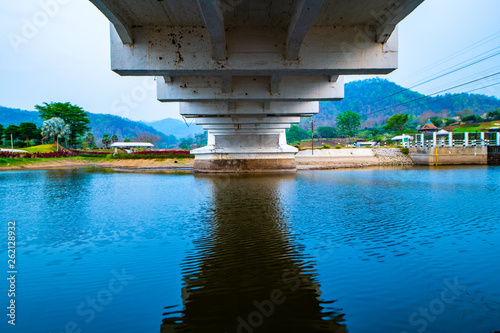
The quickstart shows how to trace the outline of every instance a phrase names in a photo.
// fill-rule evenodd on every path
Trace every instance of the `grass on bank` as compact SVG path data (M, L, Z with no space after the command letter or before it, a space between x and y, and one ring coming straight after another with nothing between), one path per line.
M477 123L462 125L451 130L455 133L472 132L476 132L487 131L492 127L500 127L500 120L494 120L496 121L487 122Z
M0 167L9 167L31 165L47 163L70 160L75 161L79 161L83 163L87 163L98 162L102 161L102 158L84 157L79 156L75 157L55 158L0 158Z
M57 151L57 147L56 144L47 144L43 145L39 145L30 147L22 148L20 149L26 151L29 153L46 153L53 152Z

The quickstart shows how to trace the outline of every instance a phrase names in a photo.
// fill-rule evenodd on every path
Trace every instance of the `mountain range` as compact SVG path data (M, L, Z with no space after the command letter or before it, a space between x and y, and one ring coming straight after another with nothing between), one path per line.
M336 116L340 113L348 110L356 112L362 116L362 127L372 127L384 124L389 117L397 113L408 113L421 124L433 116L452 118L456 112L470 108L477 115L481 115L490 111L500 108L500 100L494 97L478 94L470 94L466 93L439 95L434 97L429 97L414 91L402 87L388 80L376 78L346 83L345 88L345 98L337 102L320 102L320 112L312 117L315 122L315 126L335 126ZM142 122L107 114L89 113L92 131L98 142L104 134L118 135L119 139L132 138L140 133L156 134L162 137L159 147L169 147L175 145L180 138L194 135L203 132L203 128L192 123L170 118L152 122ZM32 122L41 127L43 121L38 116L38 112L9 108L0 106L0 123L5 127L12 124L17 125L22 122ZM300 126L306 128L308 124L308 120L304 119Z
M183 122L177 119L169 118L151 122L144 122L148 125L161 132L166 134L170 133L174 135L179 138L193 136L204 132L202 126L195 125L192 121Z
M500 108L500 100L491 96L463 93L439 95L432 97L427 96L403 87L385 79L375 78L371 79L350 82L345 85L345 96L343 100L336 102L320 102L320 112L312 117L316 126L335 126L336 115L348 110L358 113L362 118L362 128L382 125L391 116L398 113L407 113L413 116L421 123L434 116L452 118L457 111L471 109L477 116ZM301 125L306 125L307 120Z
M182 121L169 118L154 122L148 123L138 121L134 121L114 115L92 113L88 112L91 130L99 143L104 134L117 135L121 141L127 138L133 139L138 133L145 133L159 135L162 139L159 144L159 147L170 147L176 145L179 138L185 137L199 133L203 133L201 126L197 126L193 124L189 126ZM29 111L4 107L0 106L0 124L6 127L9 125L18 125L22 122L32 122L39 126L43 125L43 120L39 117L37 111Z

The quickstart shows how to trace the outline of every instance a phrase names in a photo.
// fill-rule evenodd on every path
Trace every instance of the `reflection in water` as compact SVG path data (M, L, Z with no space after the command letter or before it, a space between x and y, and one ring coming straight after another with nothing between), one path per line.
M288 177L281 176L235 176L224 178L211 176L197 177L198 182L207 182L212 188L213 213L206 233L197 241L195 250L183 262L184 287L182 291L183 309L167 306L160 332L239 332L243 333L260 332L346 332L345 326L340 323L343 315L333 309L332 303L320 300L320 288L312 261L301 253L303 249L294 241L294 237L287 229L286 216L280 205L280 183L294 181L295 174ZM231 186L225 186L231 179Z

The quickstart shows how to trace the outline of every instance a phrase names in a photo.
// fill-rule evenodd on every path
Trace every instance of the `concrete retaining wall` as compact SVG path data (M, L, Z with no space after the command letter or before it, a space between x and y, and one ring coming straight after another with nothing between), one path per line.
M404 154L397 148L381 148L375 149L357 148L355 149L328 149L314 150L313 154L311 150L302 151L295 155L295 160L298 165L318 165L325 168L332 167L368 166L383 165L411 165L413 163L409 156Z
M500 146L495 146L497 147L488 147L488 164L491 165L500 165Z
M488 164L488 147L425 147L421 148L410 148L410 157L415 164L420 165L484 165Z
M404 154L397 148L389 148L367 149L362 148L352 149L327 149L315 150L313 155L310 150L302 151L295 155L296 165L317 165L324 168L333 167L365 166L376 165L478 165L500 165L500 147L425 147L421 148L409 148L409 155Z
M308 150L301 151L295 155L295 159L298 164L343 164L376 165L378 164L378 160L371 149L320 149L312 151Z

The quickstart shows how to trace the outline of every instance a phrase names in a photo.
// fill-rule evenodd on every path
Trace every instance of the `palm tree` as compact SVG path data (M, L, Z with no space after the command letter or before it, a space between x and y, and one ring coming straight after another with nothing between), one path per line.
M95 138L93 134L94 133L89 132L90 133L87 133L85 140L89 145L89 147L92 147L93 142L94 144Z
M41 133L43 138L47 138L52 137L57 143L57 150L59 150L59 146L58 141L60 137L67 139L71 135L70 125L65 123L64 120L58 117L53 117L43 122L41 129Z
M111 138L111 141L114 143L119 141L118 136L117 135L113 135Z
M111 138L110 140L109 134L105 134L102 139L102 142L105 146L107 150L109 145L111 142Z

